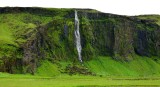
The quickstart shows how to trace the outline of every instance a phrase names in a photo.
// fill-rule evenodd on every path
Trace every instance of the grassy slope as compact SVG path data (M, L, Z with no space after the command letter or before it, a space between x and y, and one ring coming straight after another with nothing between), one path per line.
M48 17L36 15L31 14L27 13L11 13L7 14L1 14L0 17L1 21L0 19L0 31L1 29L0 33L1 35L0 40L2 40L6 42L10 41L11 43L11 40L13 44L13 40L17 39L19 35L32 31L33 29L37 27L36 22L41 22L40 25L43 25L47 23L52 20L52 17Z
M112 75L119 76L143 76L156 75L160 75L160 64L158 62L152 61L154 60L150 58L146 58L137 56L136 59L130 62L124 62L116 61L114 60L109 57L100 57L96 59L90 61L86 63L85 63L91 71L97 73L99 75L103 75L107 76L105 75L114 76Z
M14 37L13 39L12 32L7 28L9 27L5 24L0 24L0 40L1 44L0 42L1 46L3 44L9 43L7 44L15 44L14 41Z
M5 55L6 56L11 56L11 52L12 54L19 46L20 45L27 41L28 40L24 37L25 35L26 34L34 31L36 27L37 27L36 22L41 22L40 26L41 25L43 25L47 23L52 20L52 17L47 17L43 16L43 17L38 15L34 15L29 13L10 13L6 14L0 14L0 20L1 18L0 23L0 50L3 50L0 53L0 58Z
M92 72L99 76L117 76L115 77L119 76L121 77L125 76L138 77L138 76L143 77L156 76L160 76L160 63L153 60L152 58L142 57L137 56L136 59L130 62L122 62L113 60L111 57L99 57L90 61L84 63L85 67L86 67ZM71 62L63 61L61 62L57 65L52 63L48 61L42 61L42 63L40 67L38 69L36 75L45 76L50 76L63 75L59 73L61 72L60 71L64 72L65 71L65 67L72 64Z
M37 71L36 75L41 76L55 76L60 74L59 69L58 71L58 66L56 64L52 64L51 62L45 60L41 62L41 66L37 69Z
M159 26L160 24L160 15L140 15L142 16L137 16L137 18L150 20L155 20L155 21Z

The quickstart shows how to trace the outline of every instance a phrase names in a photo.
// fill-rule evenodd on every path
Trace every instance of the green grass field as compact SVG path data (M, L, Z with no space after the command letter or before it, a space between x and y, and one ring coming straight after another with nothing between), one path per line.
M42 77L38 76L24 75L15 75L0 73L0 87L111 87L119 87L123 86L128 87L132 86L133 87L138 86L142 87L145 86L149 87L154 86L160 86L160 78L158 77L124 77L112 77L106 76L108 77L91 76L75 75L71 76L67 75L61 75L54 77Z
M141 87L145 86L150 87L154 86L159 87L160 85L160 67L159 60L155 62L152 58L139 58L139 56L136 57L136 59L130 62L114 61L116 60L111 59L111 57L103 57L101 56L97 58L90 61L85 62L84 65L91 71L96 74L95 76L87 75L83 75L77 74L73 75L63 74L59 72L58 67L56 64L52 64L51 62L47 61L43 61L35 74L36 75L31 75L27 74L23 75L24 74L14 74L0 73L0 87L122 87L120 86L131 87L139 86ZM64 68L70 63L68 62L62 62L59 64L64 66L60 68Z

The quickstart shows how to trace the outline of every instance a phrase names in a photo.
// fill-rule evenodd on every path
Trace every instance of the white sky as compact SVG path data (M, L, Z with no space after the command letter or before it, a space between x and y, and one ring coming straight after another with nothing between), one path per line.
M160 14L160 0L0 0L0 7L10 6L15 7L15 6L22 7L45 7L62 8L89 8L96 9L103 12L116 14L123 15L134 15L151 14Z

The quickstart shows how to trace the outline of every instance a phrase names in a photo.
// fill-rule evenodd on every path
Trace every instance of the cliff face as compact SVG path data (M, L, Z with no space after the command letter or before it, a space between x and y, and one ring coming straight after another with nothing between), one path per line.
M90 31L86 33L90 33L90 34L86 34L86 38L84 34L84 39L85 41L89 41L90 46L97 51L98 55L107 55L111 56L116 59L120 60L124 60L129 61L133 59L134 59L134 55L149 56L159 56L159 50L160 50L158 45L159 41L158 36L159 38L159 34L158 33L160 29L159 25L158 25L153 22L149 22L151 21L137 19L136 17L130 17L120 16L102 13L96 13L82 12L81 17L82 25L82 33L83 35L86 31ZM92 39L90 42L90 40L85 40L89 35L91 36L88 38Z
M74 20L74 9L53 9L31 8L0 8L1 16L0 26L0 30L4 31L5 27L8 27L6 32L10 31L11 35L9 34L13 39L8 41L0 37L0 40L5 43L0 42L0 71L8 72L13 73L27 73L25 72L33 73L37 70L35 69L40 66L40 61L44 60L48 60L53 62L57 61L66 60L78 62L78 54L75 45L75 37L74 33L75 27ZM99 56L111 56L113 59L121 61L130 61L134 60L136 54L137 55L151 57L153 56L160 57L160 26L153 21L147 20L143 20L136 17L132 17L122 16L110 14L101 13L93 10L84 10L80 9L82 10L78 10L78 16L80 24L80 30L82 50L82 61L89 61ZM18 18L20 19L16 19L16 15Z

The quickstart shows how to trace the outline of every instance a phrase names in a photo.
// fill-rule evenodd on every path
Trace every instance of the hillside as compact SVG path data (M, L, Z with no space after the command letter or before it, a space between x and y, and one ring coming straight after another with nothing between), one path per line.
M115 15L114 14L102 13L98 11L89 9L66 9L44 8L20 8L16 7L12 8L0 8L0 68L0 72L17 73L25 74L28 73L45 76L54 76L62 74L69 74L100 75L104 76L108 75L127 76L133 76L160 75L160 32L159 15L137 16L134 17Z

